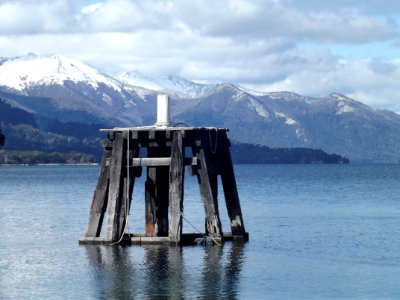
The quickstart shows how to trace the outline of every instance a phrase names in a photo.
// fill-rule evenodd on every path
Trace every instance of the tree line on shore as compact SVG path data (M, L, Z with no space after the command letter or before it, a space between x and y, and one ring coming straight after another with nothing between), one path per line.
M5 137L3 133L2 135L2 130L0 127L0 146L3 146L5 141Z

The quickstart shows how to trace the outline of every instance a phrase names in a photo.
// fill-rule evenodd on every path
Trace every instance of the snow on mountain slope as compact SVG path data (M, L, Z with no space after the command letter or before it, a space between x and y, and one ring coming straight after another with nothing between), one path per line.
M160 76L155 78L144 75L137 71L130 72L123 72L115 74L115 77L119 80L130 85L144 88L155 91L169 94L179 98L196 98L201 96L213 89L217 85L209 84L202 84L193 82L172 74Z
M31 98L15 100L20 107L36 113L39 106L45 108L41 113L48 117L56 117L63 121L98 122L121 125L126 124L131 125L133 120L138 123L144 122L144 114L140 112L143 108L146 97L150 97L152 95L138 95L138 89L130 88L119 81L78 60L59 55L38 55L30 54L28 55L5 59L0 59L0 89L6 92L11 92L26 96ZM43 107L37 102L48 103Z
M121 88L116 80L78 60L59 55L43 55L27 54L29 55L6 59L2 59L0 66L0 85L22 92L31 86L40 85L46 85L57 84L62 85L67 80L75 82L84 82L90 85L94 88L98 87L99 83L103 83L120 92Z
M114 74L114 77L123 82L136 87L141 87L150 90L159 91L163 89L163 87L158 83L156 79L145 75L137 71L132 71L130 72L121 72Z
M217 85L211 84L202 84L187 80L178 76L173 75L169 74L171 75L161 76L156 79L167 93L175 92L178 97L185 98L183 97L195 98L203 95L213 89Z

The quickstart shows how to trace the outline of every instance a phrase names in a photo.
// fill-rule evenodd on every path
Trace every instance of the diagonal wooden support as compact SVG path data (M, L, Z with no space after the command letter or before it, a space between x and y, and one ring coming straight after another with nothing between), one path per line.
M222 229L218 207L218 197L217 174L215 170L215 155L212 151L209 141L209 131L205 131L201 133L201 147L193 147L193 153L197 156L198 164L196 168L196 174L199 182L201 198L203 202L206 216L205 221L206 232L213 235L215 237L222 238Z
M111 157L112 151L112 142L109 140L104 140L103 145L104 151L101 164L100 171L90 210L89 215L89 219L87 228L86 237L100 237L101 229L107 205L107 201L109 184L110 172L109 161Z
M247 242L248 238L248 235L245 230L239 198L234 172L232 161L229 148L230 144L229 140L227 137L226 132L220 132L219 142L219 146L217 150L217 155L220 166L219 170L221 177L222 184L224 192L226 205L231 224L231 229L233 238L242 239Z

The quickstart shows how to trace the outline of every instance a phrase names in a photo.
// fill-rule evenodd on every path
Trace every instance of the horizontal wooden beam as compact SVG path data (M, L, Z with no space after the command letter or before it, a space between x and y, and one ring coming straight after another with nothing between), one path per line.
M121 244L135 245L152 244L169 244L171 240L167 237L147 237L143 234L133 233L125 234ZM79 241L79 245L108 245L112 243L101 237L82 237ZM203 233L183 233L180 242L181 245L195 245L195 239L204 237L206 235ZM235 236L230 232L223 232L223 240L226 241L238 242L239 243L246 242L249 240L249 236L247 232L242 236Z
M160 157L158 158L133 158L132 161L132 167L140 167L138 166L146 167L167 166L171 165L171 158L169 157ZM187 157L189 158L184 158L184 165L197 165L197 157L191 157L193 158Z

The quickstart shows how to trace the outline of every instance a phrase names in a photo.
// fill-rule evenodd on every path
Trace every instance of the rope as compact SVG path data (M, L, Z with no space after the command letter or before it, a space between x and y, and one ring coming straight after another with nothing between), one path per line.
M212 154L215 154L217 149L218 136L218 132L216 128L215 131L215 139L214 148L213 150L212 143L211 132L214 130L210 130L209 132L209 136L210 150Z
M221 246L221 242L220 244L210 233L208 236L204 234L191 222L184 216L183 212L177 209L170 207L170 210L174 211L180 214L185 221L195 229L199 233L204 235L202 236L204 237L195 239L195 242L198 244L202 244L211 245L211 244L210 240L214 241L214 243L220 246Z
M189 127L191 126L183 122L180 122L175 124L171 127L185 126L183 127Z

